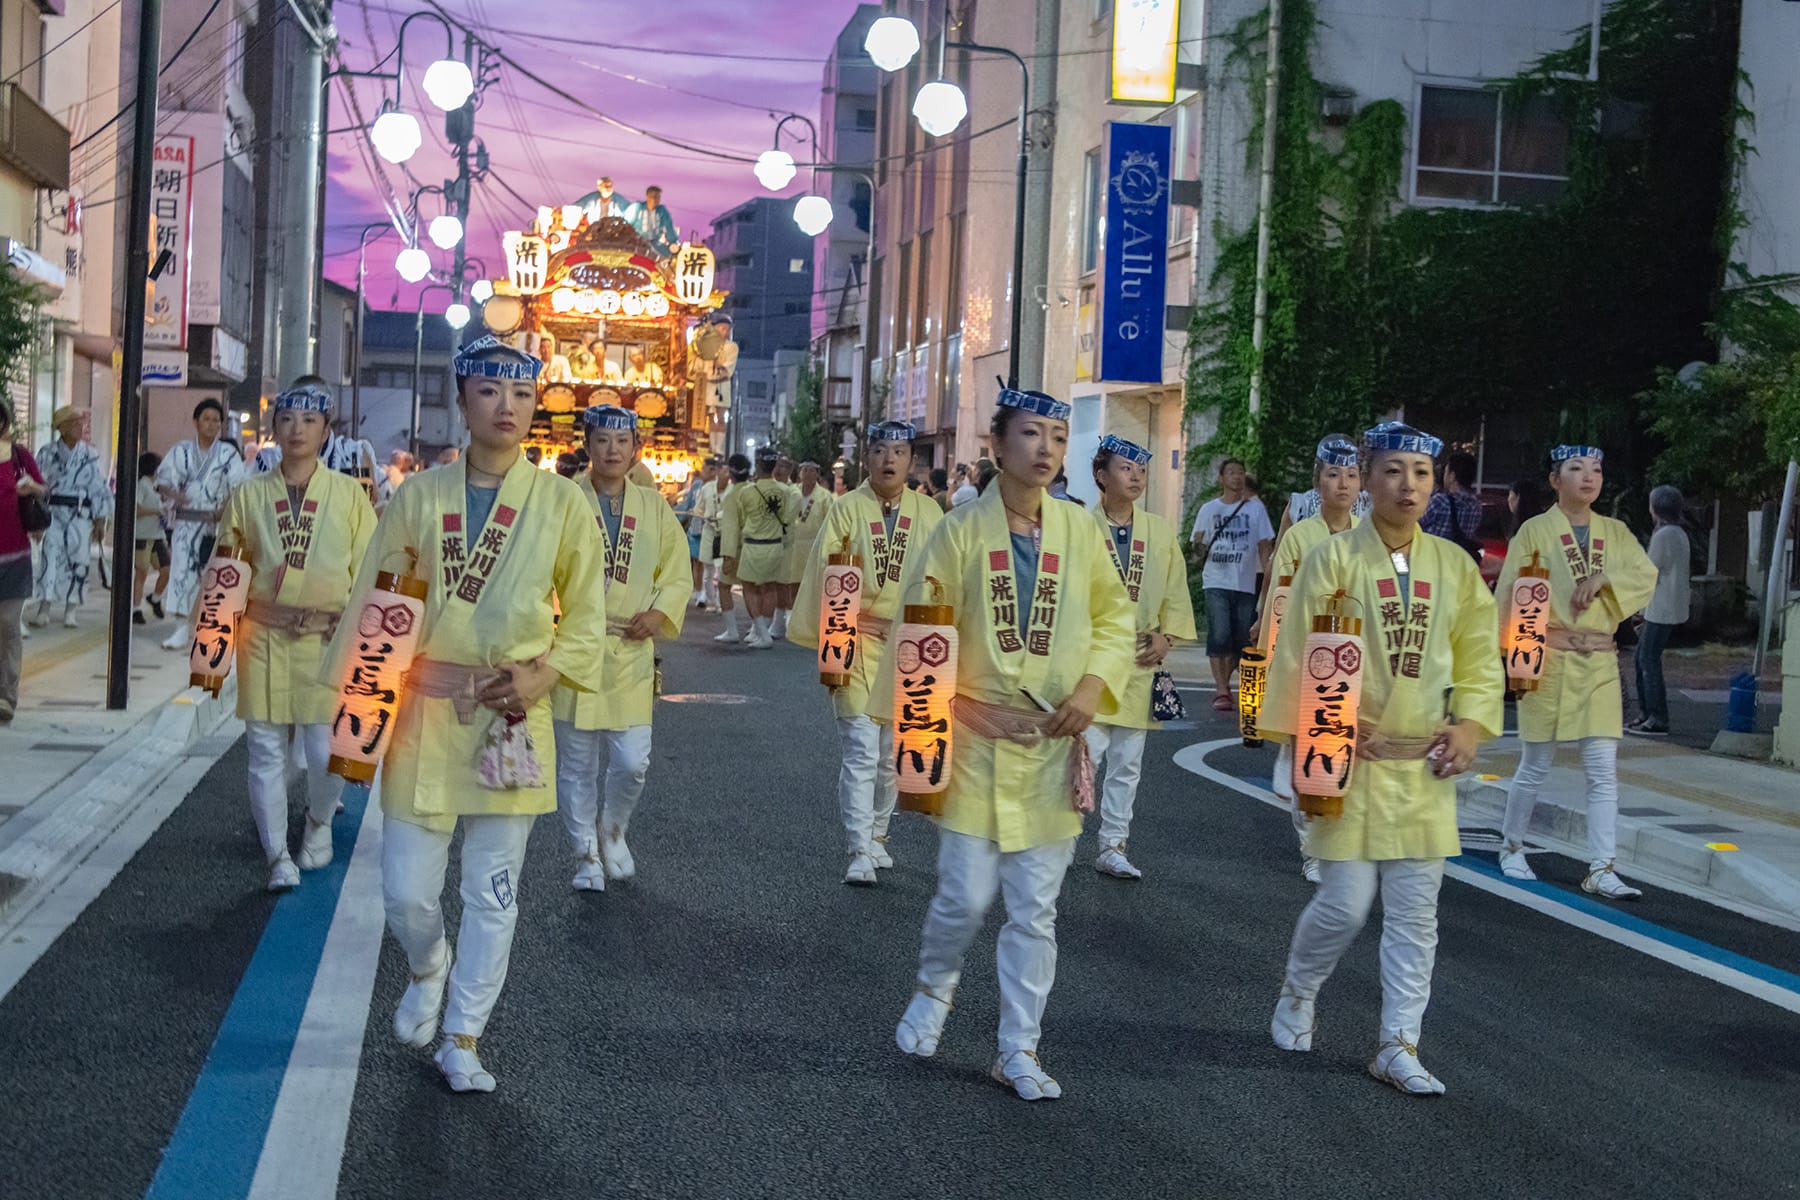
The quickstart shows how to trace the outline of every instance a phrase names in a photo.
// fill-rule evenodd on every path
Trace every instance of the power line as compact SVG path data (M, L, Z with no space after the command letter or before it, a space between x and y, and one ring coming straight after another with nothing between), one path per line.
M120 5L123 0L114 0L97 12L87 21L69 33L66 37L44 51L36 58L25 63L13 73L0 82L12 82L17 79L29 68L44 61L52 53L59 49Z
M159 73L167 71L193 43L224 1L214 0L211 5L172 56L161 65ZM129 101L101 126L70 148L71 154L91 142L134 108L136 100Z

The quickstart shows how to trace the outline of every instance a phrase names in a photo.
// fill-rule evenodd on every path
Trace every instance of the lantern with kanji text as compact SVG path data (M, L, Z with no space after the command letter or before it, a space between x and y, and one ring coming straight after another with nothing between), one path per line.
M1277 578L1276 585L1270 596L1266 636L1265 661L1272 661L1281 623L1290 599L1293 575L1282 575Z
M415 658L429 585L421 578L384 571L376 574L374 586L357 614L331 730L330 771L351 782L371 782L391 740L404 688L404 678Z
M847 686L851 680L851 672L860 651L859 640L860 613L863 582L860 557L848 553L848 538L844 548L828 555L821 582L820 597L818 654L819 680L824 686L835 688Z
M1328 601L1325 612L1314 616L1301 661L1292 782L1300 811L1307 816L1334 817L1342 815L1344 796L1349 789L1356 746L1358 713L1365 655L1361 638L1362 620L1347 614L1344 607L1353 601L1341 590Z
M193 642L190 651L190 685L204 689L217 697L232 669L240 626L254 572L243 549L229 545L219 545L206 565L200 577Z
M1533 692L1539 688L1545 661L1551 603L1548 570L1540 565L1540 554L1534 550L1530 562L1522 567L1508 594L1503 643L1507 687L1514 692Z
M952 753L952 702L956 693L958 642L953 606L941 603L903 606L901 622L891 640L890 651L894 657L894 752L900 810L941 815L947 795ZM934 599L942 601L941 586L933 579Z
M1258 723L1266 683L1267 657L1255 647L1245 647L1239 661L1239 682L1238 705L1242 743L1247 749L1263 746Z

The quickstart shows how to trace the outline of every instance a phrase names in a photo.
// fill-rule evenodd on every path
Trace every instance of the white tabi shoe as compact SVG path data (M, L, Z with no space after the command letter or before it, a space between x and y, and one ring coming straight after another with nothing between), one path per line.
M1367 1067L1372 1077L1393 1087L1405 1094L1415 1096L1440 1096L1446 1093L1445 1085L1424 1068L1417 1055L1417 1047L1398 1039L1383 1043Z
M995 1081L1012 1088L1019 1097L1028 1101L1060 1098L1063 1094L1059 1083L1045 1072L1036 1053L1032 1051L1016 1051L999 1056L989 1073Z
M744 636L735 629L728 627L723 631L716 635L713 640L718 643L735 644L745 642Z
M887 838L884 836L872 838L868 852L876 868L881 869L889 869L896 865L887 847Z
M1302 876L1306 881L1315 885L1320 884L1322 879L1319 860L1315 858L1307 857L1303 859L1301 872Z
M1642 891L1626 883L1616 872L1612 863L1590 864L1590 871L1581 884L1582 891L1608 900L1634 900L1642 897Z
M1312 1049L1312 1040L1316 1031L1315 1000L1303 997L1285 984L1271 1020L1271 1034L1276 1047L1286 1051L1307 1052Z
M447 942L439 942L442 951L440 968L422 975L413 976L396 1009L393 1022L394 1035L403 1043L418 1048L427 1048L435 1037L453 957Z
M43 628L49 624L49 617L50 601L42 601L27 618L26 625Z
M164 650L176 651L190 649L193 640L189 630L184 623L159 644Z
M917 988L896 1029L895 1039L897 1045L903 1052L922 1058L930 1058L935 1054L945 1022L953 1007L951 1000L938 997L921 986Z
M298 865L305 870L314 870L330 865L334 853L332 827L330 823L316 824L309 815L306 820L301 849L297 857Z
M269 892L285 892L299 885L300 881L299 871L294 862L287 852L283 851L274 859L269 862L270 871L266 887Z
M78 627L78 622L76 616L76 609L74 605L70 605L66 607L62 623L64 627L72 629Z
M606 878L617 881L631 880L635 875L635 861L625 841L623 829L615 829L607 833L601 850Z
M1096 870L1101 874L1116 878L1134 880L1142 878L1142 872L1132 864L1126 856L1126 843L1121 842L1105 847L1096 859L1094 865Z
M859 851L851 856L843 881L846 885L859 886L871 886L878 882L875 863L871 855L865 851Z
M605 892L605 868L598 854L591 851L578 856L575 873L572 882L573 890L582 891Z
M449 1034L435 1053L434 1059L445 1081L452 1091L458 1093L492 1093L496 1087L496 1078L483 1067L477 1054L477 1038L461 1034Z
M765 633L760 635L754 632L744 638L743 645L753 649L769 649L774 647L774 639Z
M785 639L788 621L785 610L779 610L771 622L769 629L769 636L773 639Z
M1537 877L1529 865L1523 847L1508 845L1501 852L1498 858L1498 864L1505 878L1524 881L1534 881Z

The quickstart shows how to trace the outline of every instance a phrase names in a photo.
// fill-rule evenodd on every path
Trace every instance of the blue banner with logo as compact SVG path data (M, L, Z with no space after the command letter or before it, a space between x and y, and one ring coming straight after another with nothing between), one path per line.
M1103 191L1104 246L1096 321L1098 351L1095 376L1100 381L1161 383L1162 373L1172 158L1172 129L1165 125L1113 121L1106 126Z

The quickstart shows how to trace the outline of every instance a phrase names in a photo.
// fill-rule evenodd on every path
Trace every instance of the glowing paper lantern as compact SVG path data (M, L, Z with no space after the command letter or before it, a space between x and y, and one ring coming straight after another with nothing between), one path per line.
M339 704L332 723L330 771L351 782L371 782L391 736L401 700L404 678L415 656L429 585L422 579L380 571L356 619L356 638L339 691Z
M1279 632L1280 625L1289 602L1293 576L1283 575L1277 578L1276 586L1270 598L1265 661L1272 660Z
M236 641L253 574L244 550L229 545L217 547L201 574L194 637L190 651L190 685L202 688L217 697L233 666Z
M677 297L683 304L694 305L704 304L712 294L715 272L715 257L706 246L688 244L680 248L674 257Z
M1358 711L1365 654L1361 640L1361 619L1342 614L1345 596L1341 592L1331 600L1326 613L1314 617L1303 655L1292 780L1300 810L1308 816L1333 817L1343 814L1343 797L1349 788L1356 744Z
M1508 595L1504 645L1504 657L1508 689L1517 692L1533 692L1539 688L1545 660L1550 609L1549 571L1539 564L1539 554L1534 551L1530 562L1522 567Z
M947 794L952 748L951 704L956 691L958 639L951 605L904 605L902 621L891 643L895 661L894 738L899 809L933 815L941 814Z
M1249 748L1260 747L1263 743L1259 730L1258 721L1266 684L1267 658L1263 653L1252 647L1244 650L1239 661L1239 706L1240 728L1243 745Z
M818 666L821 685L834 688L850 684L850 673L858 656L859 623L862 580L861 559L847 552L831 553L822 578L819 620Z

